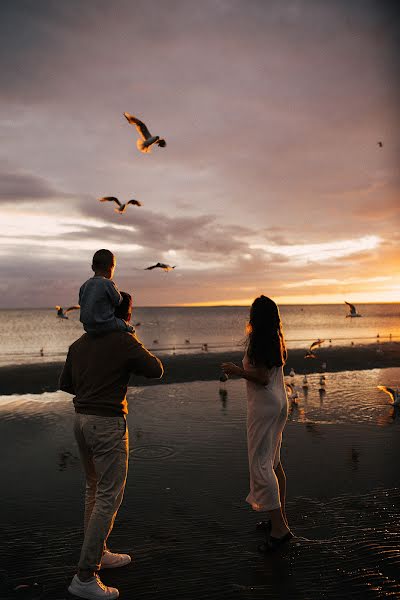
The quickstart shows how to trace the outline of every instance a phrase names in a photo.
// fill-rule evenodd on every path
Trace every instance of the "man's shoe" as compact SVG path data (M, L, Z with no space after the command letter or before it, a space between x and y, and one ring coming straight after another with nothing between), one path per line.
M101 565L100 569L117 568L122 567L128 565L132 560L130 556L126 554L113 553L108 550L106 550L102 556Z
M119 598L119 592L116 588L105 586L101 581L97 575L87 581L81 581L76 574L72 580L70 585L68 588L69 593L75 596L89 600L99 600L103 599L112 600Z

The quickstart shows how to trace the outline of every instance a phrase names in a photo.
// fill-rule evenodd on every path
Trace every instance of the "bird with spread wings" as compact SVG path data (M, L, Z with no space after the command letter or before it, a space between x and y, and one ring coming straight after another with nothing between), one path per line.
M57 317L63 319L68 319L67 313L73 310L77 310L80 309L80 305L75 305L71 306L64 310L61 306L58 305L54 307L57 311Z
M123 112L125 117L129 123L135 125L135 126L140 137L137 141L137 148L143 153L150 153L154 144L156 144L160 147L164 147L167 145L165 139L163 139L158 136L153 136L147 127L144 123L134 116L127 112Z
M125 212L126 207L129 205L142 206L142 203L137 200L133 199L130 200L125 203L124 204L120 202L118 198L114 197L103 197L98 199L100 203L101 202L106 202L110 201L116 203L118 207L114 209L116 213L117 213L121 214Z
M397 387L395 391L394 389L386 386L377 386L377 389L383 391L389 395L392 401L393 406L400 406L400 393Z
M361 317L362 315L358 313L357 312L355 305L345 301L345 303L349 308L349 312L346 316L346 318L348 317L352 318L357 317Z
M318 340L312 343L307 353L304 357L305 358L317 358L316 354L312 351L321 345L325 340L318 339Z
M175 269L175 266L170 266L170 265L158 262L154 265L148 267L143 270L152 270L156 268L159 268L167 272L172 270Z

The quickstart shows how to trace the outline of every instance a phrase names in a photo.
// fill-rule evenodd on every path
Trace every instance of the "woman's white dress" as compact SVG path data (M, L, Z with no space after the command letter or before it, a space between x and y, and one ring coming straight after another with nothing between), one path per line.
M280 462L280 452L283 430L287 421L288 405L282 367L275 367L266 370L269 380L268 385L264 386L246 380L247 392L247 430L248 452L250 479L250 492L246 499L253 509L259 511L267 511L279 508L280 504L278 481L274 469ZM254 369L245 353L243 360L243 369L248 370Z

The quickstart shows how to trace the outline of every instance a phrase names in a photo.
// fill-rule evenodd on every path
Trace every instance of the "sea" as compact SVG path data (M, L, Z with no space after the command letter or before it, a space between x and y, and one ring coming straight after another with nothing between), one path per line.
M137 335L146 347L161 354L211 352L240 349L245 339L245 328L249 314L249 307L136 307L132 319ZM400 303L357 304L357 310L362 316L358 318L347 318L348 310L346 305L282 305L280 309L284 332L288 348L307 348L313 341L320 339L335 346L344 346L398 341L400 337ZM65 358L69 345L84 332L79 319L79 311L70 311L68 319L59 319L54 308L35 309L0 309L0 366L61 361Z

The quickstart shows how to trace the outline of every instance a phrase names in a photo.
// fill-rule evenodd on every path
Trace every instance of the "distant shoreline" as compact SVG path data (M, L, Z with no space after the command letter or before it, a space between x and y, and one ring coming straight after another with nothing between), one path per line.
M156 309L173 308L202 308L200 309L209 308L250 308L251 302L248 304L203 304L186 304L154 305L135 305L134 310L152 308ZM345 304L341 302L323 303L319 302L315 303L279 303L278 301L279 307L286 307L295 306L299 307L316 306L342 306ZM23 307L14 306L10 307L0 307L0 310L10 311L21 310L48 310L54 312L54 306L46 307ZM396 305L400 304L400 301L383 301L381 302L356 302L357 306L380 305Z
M326 361L326 372L333 372L359 370L367 370L377 368L400 367L400 342L386 342L378 347L383 351L377 353L377 344L362 346L346 347L320 348L317 359L304 360L304 350L290 350L288 360L284 370L287 375L292 367L298 373L313 373L322 371L322 364ZM210 381L219 379L221 362L228 361L240 364L243 356L243 351L226 351L228 352L169 355L160 357L164 365L165 373L162 380L150 380L140 377L132 377L130 386L157 385L198 381ZM52 392L58 390L58 379L63 365L62 361L50 363L31 364L0 367L0 395L25 394L39 394L45 392Z

